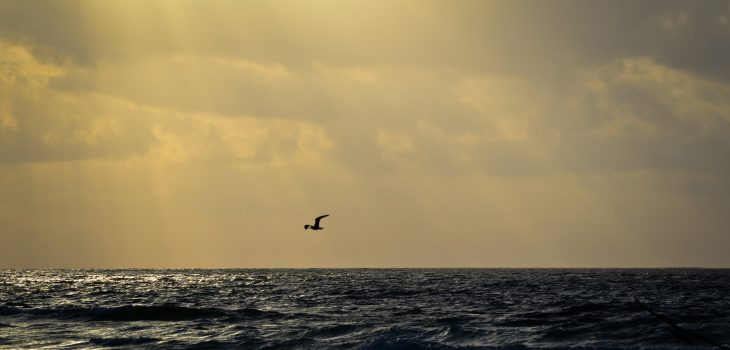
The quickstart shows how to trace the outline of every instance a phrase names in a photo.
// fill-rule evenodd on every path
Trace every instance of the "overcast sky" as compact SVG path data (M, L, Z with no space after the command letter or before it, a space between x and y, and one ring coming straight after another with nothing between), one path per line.
M730 267L730 1L275 1L0 1L0 267L570 267L691 266ZM323 231L304 231L303 226L324 212Z

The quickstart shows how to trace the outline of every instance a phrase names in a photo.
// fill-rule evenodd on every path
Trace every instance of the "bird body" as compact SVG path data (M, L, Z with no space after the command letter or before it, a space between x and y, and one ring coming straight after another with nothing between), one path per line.
M326 217L330 215L329 214L325 214L315 218L315 222L314 225L304 225L304 229L306 230L309 229L316 230L320 230L324 228L320 226L320 221L321 219Z

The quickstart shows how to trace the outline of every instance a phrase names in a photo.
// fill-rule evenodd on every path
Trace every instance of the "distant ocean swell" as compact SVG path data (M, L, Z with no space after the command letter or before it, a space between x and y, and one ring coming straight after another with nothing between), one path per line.
M30 315L39 318L60 319L78 319L86 321L177 321L201 319L215 319L224 318L228 322L249 319L270 319L302 317L307 317L301 314L289 315L274 311L267 311L250 308L227 310L212 308L195 308L170 305L149 306L139 305L122 306L106 308L102 307L92 308L66 307L51 309L5 306L0 306L0 316ZM566 321L590 323L604 320L604 317L609 317L618 313L631 312L640 313L641 309L633 303L617 304L602 304L589 303L563 308L551 307L543 311L533 311L511 315L509 319L498 321L494 324L509 327L527 327L557 323L562 323ZM401 308L395 308L391 311L390 316L405 316L422 314L423 310L416 308L405 309ZM457 317L447 317L435 321L448 324L470 321L470 315L462 315Z
M585 270L438 269L432 270L63 270L0 271L0 349L38 348L215 349L337 348L346 349L714 349L726 347L730 342L730 271L694 269L650 270Z

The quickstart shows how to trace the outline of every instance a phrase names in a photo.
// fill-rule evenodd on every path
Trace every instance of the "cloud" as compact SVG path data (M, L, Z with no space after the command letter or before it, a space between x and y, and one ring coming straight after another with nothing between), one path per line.
M0 221L9 236L3 252L39 250L35 258L0 253L0 264L98 265L301 266L454 266L659 265L676 263L671 245L702 241L696 254L682 263L727 265L725 235L730 149L730 84L728 78L727 4L716 2L635 1L601 2L415 2L233 2L114 2L72 1L39 7L24 1L0 2ZM319 208L332 209L331 236L293 235ZM56 245L76 255L55 252Z
M727 99L730 95L730 85L696 76L689 73L659 64L649 58L630 58L587 73L587 79L597 82L593 87L596 99L603 109L612 115L611 121L602 127L606 133L630 133L631 124L636 126L637 132L642 132L646 135L667 136L671 134L683 137L699 137L724 128L730 120L730 104Z
M295 159L300 162L312 162L322 159L322 152L332 146L323 130L310 122L260 118L244 115L231 120L215 114L198 112L194 109L157 107L124 95L116 96L105 93L104 89L72 90L58 89L59 79L84 79L94 74L105 75L115 69L105 70L104 66L91 70L68 63L53 63L39 59L33 49L27 46L0 41L0 55L3 79L0 85L3 96L0 106L0 140L4 145L0 151L0 160L6 162L79 160L88 159L115 159L124 160L130 157L149 157L156 160L180 162L206 158L232 162L279 163ZM211 64L224 66L217 78L229 73L241 72L264 80L277 79L288 74L282 66L268 66L239 61L222 61L216 58L208 58ZM140 96L146 96L165 89L143 88L147 84L149 75L142 74L131 80L131 84L139 84ZM145 73L145 68L137 66L124 73ZM169 60L175 62L192 60L175 56ZM176 96L175 102L193 98L193 96ZM164 81L171 87L175 86L174 81ZM214 89L222 87L211 82L210 86Z
M716 161L726 155L727 145L730 87L724 83L664 65L648 57L627 58L578 70L566 77L561 91L553 91L541 82L506 76L478 75L451 68L408 68L388 66L332 66L320 63L300 68L213 56L170 55L132 61L101 64L92 69L65 63L43 63L24 45L3 45L6 74L3 89L16 95L3 101L3 137L9 146L2 153L5 161L76 159L106 157L150 156L177 161L205 159L239 163L274 163L335 161L363 171L403 169L399 163L414 171L482 172L501 176L532 176L559 171L600 171L663 168L726 172Z
M0 130L0 161L7 162L81 159L99 157L113 157L143 151L152 141L140 126L141 120L133 115L128 106L94 95L75 95L60 93L48 87L52 81L73 74L75 68L71 65L54 63L39 59L30 47L0 40L0 66L2 79L0 83L0 106L2 126Z
M467 1L456 4L438 1L425 6L417 2L357 1L341 4L318 0L305 7L295 1L275 1L264 4L251 4L232 1L213 1L201 7L195 1L115 3L102 6L92 1L77 1L49 4L40 8L24 1L4 1L0 10L0 32L6 38L16 41L28 41L66 56L80 65L93 66L101 62L134 60L172 53L199 56L213 56L302 67L318 62L332 66L409 65L462 67L488 74L509 74L554 79L564 75L573 67L600 64L626 56L651 56L663 64L709 76L730 77L724 64L730 55L729 32L721 20L728 11L724 1L604 1L590 4L574 0L565 0L542 4L527 1L493 2Z
M583 106L575 111L594 119L583 138L578 138L564 148L567 159L572 159L572 167L604 169L639 169L688 170L726 174L729 170L720 159L728 157L730 128L730 105L727 101L730 97L730 85L666 66L646 58L628 58L608 65L590 69L585 72L584 81L588 94L581 97ZM582 153L586 153L578 159L572 158ZM601 156L591 158L590 153Z

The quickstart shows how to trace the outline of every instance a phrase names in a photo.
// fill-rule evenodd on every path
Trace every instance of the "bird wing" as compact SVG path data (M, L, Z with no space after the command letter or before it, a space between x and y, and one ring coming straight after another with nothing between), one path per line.
M329 214L325 214L325 215L320 216L315 219L315 226L319 226L319 223L321 219L326 217L330 215Z

